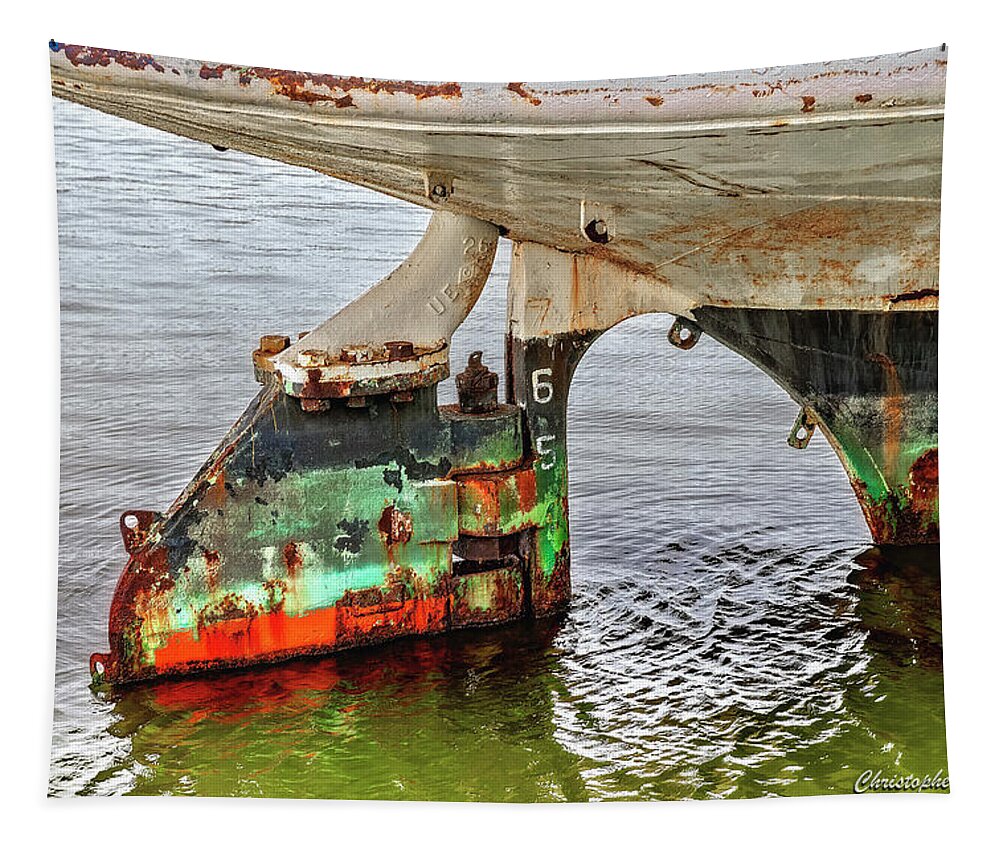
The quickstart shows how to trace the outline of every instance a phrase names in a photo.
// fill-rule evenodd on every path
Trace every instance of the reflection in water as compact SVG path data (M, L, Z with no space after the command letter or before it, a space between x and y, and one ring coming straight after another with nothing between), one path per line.
M553 669L558 653L550 644L558 623L526 625L459 638L452 636L396 643L387 651L361 651L222 675L134 687L113 701L117 718L108 731L130 742L130 759L99 782L141 794L172 794L507 801L578 801L587 798L577 759L557 743L554 733L552 694L557 687Z
M573 598L564 620L397 643L385 648L97 695L88 690L88 654L106 646L107 606L124 561L116 518L122 510L167 507L256 392L248 361L259 335L311 328L391 269L417 242L428 214L312 173L181 140L61 102L55 103L62 277L62 446L57 668L50 789L52 795L125 793L508 800L657 799L848 793L863 770L932 775L946 766L937 550L897 554L866 549L867 531L843 470L819 433L804 453L788 449L784 439L799 407L758 370L706 336L688 353L664 343L670 317L636 317L595 342L572 382L569 415ZM453 341L456 358L480 348L491 365L502 364L507 245L483 296ZM445 383L442 402L454 400L453 383Z
M852 580L860 590L860 611L862 620L868 631L867 645L876 657L885 659L894 668L905 668L913 664L940 673L942 669L940 576L940 558L938 545L907 547L873 547L856 556L855 562L863 568L853 573Z

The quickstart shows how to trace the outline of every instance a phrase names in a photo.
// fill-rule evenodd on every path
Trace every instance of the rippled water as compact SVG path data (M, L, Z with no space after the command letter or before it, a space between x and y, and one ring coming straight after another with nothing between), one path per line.
M89 690L88 655L106 647L106 617L114 585L126 561L116 523L121 510L167 507L257 390L248 357L261 333L293 333L314 326L395 266L420 238L428 213L315 174L182 140L57 101L55 108L62 291L62 472L56 697L50 786L52 795L125 793L524 801L733 797L849 792L861 771L882 769L884 775L946 773L937 549L889 554L868 550L868 533L843 471L818 431L804 453L784 444L798 407L762 373L707 337L687 353L665 343L670 317L637 317L599 339L578 369L569 403L574 594L571 610L560 620L398 642L384 648L102 694ZM504 244L487 291L453 342L456 356L480 347L494 369L502 366L504 291L510 247ZM441 398L455 397L449 380Z

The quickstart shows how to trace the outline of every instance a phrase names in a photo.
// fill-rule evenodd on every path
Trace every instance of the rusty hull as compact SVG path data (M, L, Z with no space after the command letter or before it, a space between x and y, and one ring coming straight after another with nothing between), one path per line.
M190 138L320 171L434 209L444 208L495 224L510 238L580 252L647 276L674 292L681 313L703 305L785 309L927 310L936 308L942 128L947 53L943 46L887 56L720 73L582 83L419 83L307 73L85 48L53 42L50 46L53 95Z

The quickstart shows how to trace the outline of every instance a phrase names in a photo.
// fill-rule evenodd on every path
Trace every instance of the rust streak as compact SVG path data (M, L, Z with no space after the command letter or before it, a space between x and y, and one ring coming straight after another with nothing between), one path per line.
M869 353L866 359L880 365L885 372L886 388L886 395L883 402L886 427L884 442L885 461L886 467L891 473L895 471L902 436L904 393L895 364L889 356L883 353Z
M939 484L938 459L938 448L932 448L927 450L912 463L908 477L911 497L918 511L924 514L928 514L932 512L938 500Z
M538 107L541 103L541 99L537 97L524 87L524 82L509 82L506 88L510 91L529 101L533 105Z
M203 64L199 72L199 76L203 79L219 79L223 77L224 72L229 66L222 64L214 67L204 64Z
M210 591L215 591L218 586L218 572L221 561L221 557L219 551L208 550L204 551L206 585Z
M227 64L202 66L199 75L204 80L222 79L226 71L237 72L239 85L246 86L254 79L268 82L276 94L301 102L314 103L321 101L332 102L337 108L356 107L350 91L366 91L374 95L383 94L410 94L418 100L434 97L453 98L462 98L461 86L456 82L432 83L423 84L410 81L370 79L354 76L341 76L326 74L314 74L261 67L240 67ZM330 94L315 90L324 87Z
M393 505L388 505L383 511L378 522L377 527L387 546L391 547L398 543L406 543L412 537L413 529L412 518L407 514L399 510Z
M293 579L303 563L303 558L295 542L289 542L283 549L282 553L288 577Z
M113 63L131 70L142 71L149 67L160 73L164 73L164 67L160 64L149 54L145 54L76 45L65 44L57 45L53 48L57 52L60 48L70 63L75 67L82 66L86 67L95 66L107 67Z

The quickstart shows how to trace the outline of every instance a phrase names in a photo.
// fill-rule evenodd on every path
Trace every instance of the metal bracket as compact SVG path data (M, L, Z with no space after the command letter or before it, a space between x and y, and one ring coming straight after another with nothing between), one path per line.
M131 510L122 513L119 519L119 527L125 549L127 553L131 554L142 548L148 542L151 528L163 517L159 512L145 510Z
M266 336L253 357L258 379L267 380L266 372L275 375L286 394L302 398L323 399L395 393L433 384L449 376L449 340L476 303L491 270L499 235L497 226L471 217L439 211L432 216L425 234L408 258L394 271L316 329L289 345L286 337Z
M680 349L684 350L688 350L694 347L700 338L702 332L701 328L691 321L677 316L668 333L668 339L671 344Z
M816 426L816 421L808 411L803 407L794 423L787 439L788 445L796 449L804 449L808 446Z
M616 231L615 212L613 208L608 205L584 199L581 203L580 210L580 230L587 239L598 244L605 244L614 239Z
M453 176L441 173L431 172L427 172L424 176L424 193L426 197L434 203L441 204L447 201L451 196L453 192Z

